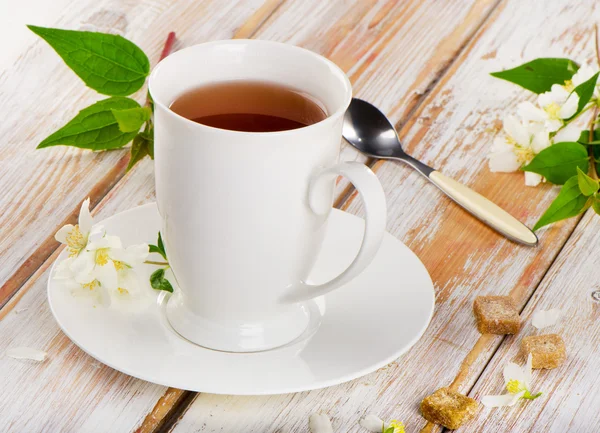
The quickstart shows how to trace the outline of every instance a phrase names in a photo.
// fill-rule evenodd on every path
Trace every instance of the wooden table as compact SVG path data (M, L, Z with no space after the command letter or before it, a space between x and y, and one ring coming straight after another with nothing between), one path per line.
M65 223L75 221L80 202L89 196L97 219L154 200L153 163L147 159L126 174L127 150L96 154L67 147L34 150L38 142L98 97L78 80L47 45L31 35L13 38L3 31L4 44L12 44L0 80L0 265L0 353L11 346L29 346L46 350L50 356L43 364L0 357L0 432L156 432L307 432L309 414L321 410L331 417L336 432L360 432L357 421L366 411L404 421L408 432L417 432L426 425L418 412L418 401L439 387L449 385L475 398L502 392L502 365L516 358L521 337L532 332L530 317L535 310L561 306L567 315L553 330L566 337L568 360L560 369L536 372L534 388L545 392L539 400L505 409L484 409L461 432L598 432L600 428L600 305L591 294L600 288L599 266L600 219L591 212L539 232L541 246L534 250L507 241L462 211L412 170L398 164L369 162L383 183L389 204L389 231L409 246L424 262L434 281L437 296L435 316L423 338L406 354L383 369L349 383L317 391L266 397L242 397L201 394L166 388L129 377L99 363L74 346L59 329L48 308L45 292L50 266L60 250L52 235ZM177 48L215 39L236 38L270 39L303 46L330 58L348 73L357 96L375 103L395 121L408 152L482 193L531 226L558 192L553 186L524 187L522 174L491 174L485 157L502 119L527 95L517 87L492 78L487 74L538 57L569 57L580 62L594 60L593 23L600 21L600 3L593 0L562 1L506 0L335 0L157 0L129 1L92 0L48 2L23 0L35 4L34 23L65 28L117 32L139 44L155 63L168 31L177 31ZM518 336L481 336L475 328L471 308L475 295L510 294L517 302L526 325ZM338 188L337 205L361 216L362 206L343 182ZM341 159L367 161L347 146Z

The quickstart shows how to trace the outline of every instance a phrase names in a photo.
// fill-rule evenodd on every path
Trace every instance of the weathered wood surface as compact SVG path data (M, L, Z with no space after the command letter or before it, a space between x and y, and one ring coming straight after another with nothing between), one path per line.
M529 431L553 433L566 432L598 432L600 423L600 297L594 299L593 292L600 294L600 257L596 251L600 242L600 219L593 211L589 211L578 226L521 314L524 326L518 335L505 338L470 394L478 399L485 395L504 393L502 371L507 362L525 363L525 357L519 353L521 339L526 336L556 333L564 338L567 350L567 361L561 366L552 370L534 370L532 391L544 393L537 400L510 408L495 409L483 408L477 417L465 431L492 433L499 432L524 432ZM532 314L540 310L546 310L559 307L564 313L563 318L554 326L538 330L531 325Z
M42 364L30 364L3 358L11 379L9 386L4 387L2 401L9 402L14 389L18 384L22 396L19 401L5 404L14 414L27 411L31 416L21 418L9 417L3 418L13 429L44 425L51 429L75 429L82 431L98 429L95 414L111 415L113 424L106 426L116 430L128 430L140 424L140 431L151 431L161 423L163 418L182 397L181 393L132 379L99 365L72 345L56 327L45 302L45 283L48 277L47 268L50 262L42 261L56 247L51 240L41 253L25 266L21 281L42 262L42 267L3 311L5 319L0 325L4 333L13 338L5 340L3 349L17 344L43 348L50 352L50 360ZM52 150L56 155L38 156L38 160L48 172L66 171L80 183L75 191L59 183L53 192L58 196L47 196L43 204L54 199L60 207L70 204L69 214L73 214L79 200L89 194L85 187L92 189L92 196L98 201L119 178L126 160L123 152L95 155L65 148ZM332 50L349 36L341 30L338 23L344 22L346 31L360 23L361 38L372 37L373 44L390 33L395 34L396 30L378 27L391 10L390 3L372 4L341 4L323 9L305 6L304 19L311 20L313 33L318 29L325 34L309 35L293 42L321 51L314 41L329 42ZM98 208L100 218L153 199L152 163L145 161L111 190ZM245 4L246 23L242 24L242 11L235 11L238 38L251 36L255 27L262 25L265 30L259 37L285 40L287 24L299 12L297 3L285 8L265 24L265 10L257 10L257 4ZM161 22L163 33L176 28L182 45L187 45L211 38L229 37L226 32L236 27L219 25L220 33L212 27L219 18L207 15L206 20L213 21L209 29L197 22L189 31L187 23ZM52 219L48 212L41 218L32 212L28 217L35 217L36 237L44 227L51 236L57 226L73 215ZM84 379L77 379L81 393L65 394L57 392L49 396L39 389L55 389L59 383L72 383L75 372ZM124 12L107 12L100 3L103 20L95 25L103 31L114 30L112 22ZM49 407L77 409L77 416L70 419L49 416ZM446 57L439 56L440 62L430 59L438 72L462 41L456 35L456 46L447 46ZM477 25L475 19L484 15L486 8L474 8L481 16L474 15L469 26L460 26L458 35L467 36ZM67 84L75 81L58 61L54 73ZM63 119L51 119L53 123L37 130L40 135L47 133L72 114L68 112ZM152 50L138 38L124 32L149 52L158 52L161 41L156 37ZM36 46L37 55L49 54L45 61L52 62L54 54L45 47ZM34 320L22 321L27 310L39 313ZM461 22L463 15L457 15L448 26L449 31ZM271 12L277 9L278 2L271 2L262 7ZM345 60L349 66L358 61L338 55L336 59ZM14 269L15 262L2 258L8 265L5 269ZM28 376L50 378L45 381L32 381ZM76 167L70 167L73 157L80 160ZM52 216L58 216L62 210L52 208ZM65 152L70 157L59 166L59 159L65 157ZM19 254L26 256L30 250L22 249ZM77 89L81 94L88 94L84 89ZM167 10L181 12L180 7ZM163 20L168 11L161 10ZM438 42L431 36L429 44ZM355 55L353 50L347 49L346 53ZM405 47L409 46L410 40L404 40ZM57 91L53 97L64 96ZM86 102L95 99L93 93ZM31 151L35 145L31 136ZM230 6L223 14L233 11ZM108 175L99 175L108 169ZM15 276L8 282L14 284ZM368 13L372 5L375 11ZM68 179L70 185L76 180ZM112 386L116 380L119 386Z
M105 30L122 26L121 14L126 17L125 33L149 53L158 53L166 32L176 30L181 38L179 46L233 36L281 40L304 46L329 56L349 73L358 95L376 103L404 128L401 134L410 152L470 185L531 224L555 193L548 188L527 190L518 175L489 175L483 158L492 139L487 130L524 95L518 89L487 77L487 72L511 66L536 56L569 55L582 60L592 56L590 26L598 12L591 1L566 6L503 1L467 48L443 75L459 50L485 20L497 2L302 2L289 0L285 2L202 2L153 2L151 6L131 3L102 2L72 7L58 25L72 28L92 26ZM0 349L18 344L50 349L50 360L38 365L1 358L3 374L0 407L15 408L10 417L0 416L0 427L42 426L51 413L70 413L72 417L53 418L52 432L62 427L78 431L127 431L139 426L141 431L153 431L183 394L130 378L103 366L96 368L95 361L74 347L57 328L45 302L48 256L55 248L50 236L63 221L72 217L80 201L90 193L96 203L104 198L96 210L100 218L154 199L152 164L147 160L121 179L127 158L123 152L96 155L72 149L57 149L41 156L32 150L38 141L78 110L60 112L69 94L82 107L96 98L83 88L48 47L38 42L11 71L0 76L0 84L7 101L0 101L0 111L23 112L12 75L24 75L19 88L22 93L33 61L43 60L45 76L56 76L63 87L39 86L39 94L55 102L36 105L36 111L53 112L41 129L12 113L12 128L19 128L20 134L6 128L4 135L21 141L2 146L3 157L17 168L0 172L0 186L21 181L1 197L8 216L0 215L0 225L13 228L10 242L0 243L0 285L0 303L32 276L0 314L0 334L10 336ZM419 254L435 280L438 299L436 316L424 339L408 354L384 369L349 384L313 392L271 397L228 397L199 394L173 431L307 431L307 415L320 409L331 414L336 431L358 431L355 422L366 410L403 419L414 432L423 424L415 404L435 387L453 382L464 357L471 352L475 361L455 385L467 392L502 339L498 338L479 339L471 324L470 303L477 293L512 293L523 306L573 228L575 220L544 232L540 251L521 248L502 240L441 197L437 190L403 167L390 164L376 165L386 190L390 209L390 230ZM347 205L351 212L361 213L359 200L350 200ZM38 315L22 322L18 317L32 310ZM422 94L442 78L423 102ZM346 149L344 159L357 157ZM20 242L19 250L6 250ZM21 157L23 147L32 152Z
M450 384L462 391L468 391L500 343L501 337L480 337L474 326L471 304L475 296L482 294L512 294L522 308L532 294L577 223L574 219L541 232L541 248L529 249L506 241L442 197L437 189L406 167L386 162L375 167L387 193L389 212L388 230L411 247L425 263L436 285L437 299L434 319L423 339L408 353L387 368L345 385L302 394L255 399L217 396L201 394L175 427L174 432L234 430L244 427L244 431L298 431L305 427L309 413L322 410L332 417L336 431L359 432L356 422L364 412L377 412L383 417L404 419L411 432L426 425L418 413L418 401L437 388ZM485 157L500 119L526 97L526 93L515 86L492 79L488 72L513 66L535 57L569 56L581 61L593 58L592 22L599 12L593 1L569 4L511 1L502 3L400 132L409 152L481 192L531 226L557 193L549 185L534 189L525 187L521 174L490 174ZM361 214L360 200L351 200L346 207L351 212ZM471 367L460 369L464 359Z

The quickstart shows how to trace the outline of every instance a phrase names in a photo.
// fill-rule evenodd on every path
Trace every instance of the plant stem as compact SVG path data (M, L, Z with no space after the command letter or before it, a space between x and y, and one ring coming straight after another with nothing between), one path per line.
M175 32L170 32L168 35L161 53L159 60L160 61L167 57L171 52L174 44L176 40L176 36Z
M167 262L165 262L151 261L148 260L143 263L148 264L162 266L167 266L170 264Z
M598 25L596 24L594 24L594 29L595 43L596 57L599 67L600 65L600 49L598 37Z
M595 124L598 117L599 109L596 104L594 111L593 116L590 122L588 143L594 142L594 136ZM591 165L590 169L591 177L597 180L598 178L598 174L596 168L596 161L594 157L594 146L589 146L588 152L591 159Z

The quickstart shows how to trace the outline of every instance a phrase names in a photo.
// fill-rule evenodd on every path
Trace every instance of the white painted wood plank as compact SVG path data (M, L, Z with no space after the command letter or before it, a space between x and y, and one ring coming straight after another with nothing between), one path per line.
M471 395L479 400L485 395L504 393L502 371L506 363L513 361L523 365L526 359L519 353L520 343L524 336L557 333L564 338L567 350L567 359L563 365L553 370L534 370L532 391L544 393L537 400L520 404L511 408L495 409L484 408L465 431L490 433L513 431L517 432L536 431L551 433L574 432L596 432L600 423L600 303L592 297L592 292L600 290L600 256L596 253L600 240L600 217L590 210L580 223L521 315L525 325L519 334L504 339L500 348L477 382ZM564 311L564 317L554 326L539 331L531 325L532 314L540 310L546 310L557 307Z

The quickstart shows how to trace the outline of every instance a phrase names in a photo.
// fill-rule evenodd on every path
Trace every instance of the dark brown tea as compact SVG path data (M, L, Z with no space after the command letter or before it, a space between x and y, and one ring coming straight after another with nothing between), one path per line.
M289 87L273 83L254 81L229 81L200 87L183 94L171 104L170 109L180 115L201 124L222 129L251 132L270 132L290 130L299 128L319 122L327 117L324 106L312 97Z

